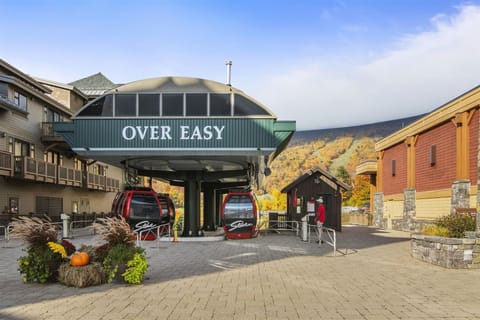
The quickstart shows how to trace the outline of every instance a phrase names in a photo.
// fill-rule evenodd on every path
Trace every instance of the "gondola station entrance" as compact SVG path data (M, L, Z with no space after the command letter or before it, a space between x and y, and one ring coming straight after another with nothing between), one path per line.
M185 211L183 236L195 236L201 234L201 229L212 230L218 225L223 196L229 189L261 185L263 177L269 173L269 164L287 145L295 130L295 121L278 121L270 110L241 91L227 84L197 78L179 77L162 77L136 81L116 88L87 104L74 115L71 123L55 123L54 130L61 135L79 157L86 157L124 168L126 184L137 184L140 176L156 178L184 188L185 200ZM201 198L203 192L204 224L200 226Z

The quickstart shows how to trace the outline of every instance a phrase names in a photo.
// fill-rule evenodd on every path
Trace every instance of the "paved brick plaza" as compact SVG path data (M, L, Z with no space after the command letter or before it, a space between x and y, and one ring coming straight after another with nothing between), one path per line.
M143 285L133 286L113 284L79 289L56 284L23 284L16 268L16 259L23 254L21 242L11 241L6 248L0 247L0 319L24 320L37 319L289 319L480 319L480 307L478 293L480 286L480 270L448 270L411 259L409 249L409 233L384 231L369 227L346 226L341 233L337 233L339 249L346 254L333 257L331 247L302 242L299 238L291 235L267 234L255 239L208 242L152 243L145 243L150 267ZM94 241L91 237L79 237L72 240L77 245Z

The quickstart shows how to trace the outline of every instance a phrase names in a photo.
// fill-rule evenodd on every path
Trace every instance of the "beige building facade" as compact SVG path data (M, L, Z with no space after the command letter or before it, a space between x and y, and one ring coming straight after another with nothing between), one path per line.
M61 212L72 213L97 213L110 211L112 200L122 184L122 169L77 156L63 140L53 130L53 122L70 121L71 116L87 102L88 97L74 86L31 77L0 58L0 214L9 216L31 214L46 214L56 221Z

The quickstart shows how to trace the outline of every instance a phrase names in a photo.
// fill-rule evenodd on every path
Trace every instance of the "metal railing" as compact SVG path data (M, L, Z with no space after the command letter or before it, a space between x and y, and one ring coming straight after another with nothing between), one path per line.
M9 233L12 226L9 224L5 226L0 226L0 229L3 229L4 233L3 235L4 241L3 247L7 247L7 245L10 239Z
M336 232L334 229L326 227L322 227L322 235L321 240L326 244L332 246L333 250L333 254L335 257L337 250L336 236ZM318 229L316 225L309 224L308 227L308 242L310 243L312 238L311 234L313 229L316 236L317 241L320 241L318 234ZM326 237L323 237L323 234L326 234Z
M168 241L171 241L171 236L170 223L165 224L158 225L150 224L146 224L139 226L137 224L137 228L133 230L136 236L136 245L141 247L141 241L149 236L155 236L157 241L157 247L161 237L168 236Z
M260 231L289 231L296 232L297 237L299 234L299 225L298 221L273 220L269 220L267 224L267 221L263 222L259 227Z
M92 219L94 220L79 220L71 221L69 225L69 231L68 233L73 239L74 235L74 230L78 231L80 228L83 229L90 229L93 231L93 235L97 234L94 226L96 219ZM75 228L75 224L82 224L82 227L78 228L79 227Z

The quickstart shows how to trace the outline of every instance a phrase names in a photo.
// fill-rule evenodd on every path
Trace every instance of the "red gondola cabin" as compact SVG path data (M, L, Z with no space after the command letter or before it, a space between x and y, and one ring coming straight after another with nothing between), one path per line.
M253 196L250 192L232 192L227 194L223 203L221 215L224 227L225 236L229 239L242 239L255 237L257 233L257 208L255 200Z

